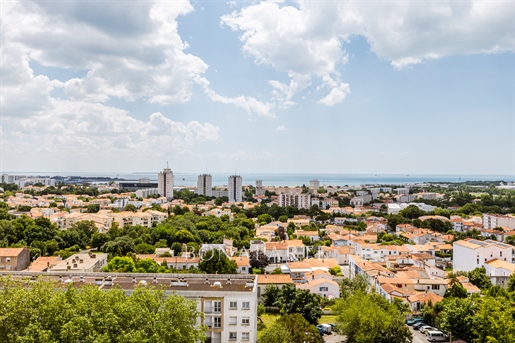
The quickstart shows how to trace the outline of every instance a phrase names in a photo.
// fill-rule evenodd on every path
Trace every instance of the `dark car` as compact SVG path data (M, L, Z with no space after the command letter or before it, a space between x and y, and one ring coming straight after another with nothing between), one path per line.
M423 318L417 317L415 318L414 318L406 320L406 324L410 326L420 322L423 322Z
M415 323L413 326L414 331L415 330L419 330L420 327L428 325L422 322L417 322L419 323Z

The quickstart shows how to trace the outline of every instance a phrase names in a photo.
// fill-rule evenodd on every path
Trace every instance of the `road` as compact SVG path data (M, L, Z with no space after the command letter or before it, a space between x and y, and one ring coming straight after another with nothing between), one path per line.
M345 336L341 336L334 333L330 334L332 335L324 335L323 338L325 343L341 343L345 342ZM414 329L410 326L409 328L411 333L413 334L413 338L412 343L428 343L425 334L420 333L418 330L412 330Z
M411 333L413 334L413 338L412 343L426 343L428 342L424 334L421 333L417 330L412 330L414 329L410 326L409 328Z

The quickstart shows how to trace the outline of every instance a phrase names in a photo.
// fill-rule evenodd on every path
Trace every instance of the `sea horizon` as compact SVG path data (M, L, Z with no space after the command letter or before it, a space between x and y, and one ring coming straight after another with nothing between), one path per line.
M500 181L511 182L515 179L513 175L464 174L372 174L318 173L236 173L242 177L242 183L246 185L251 184L255 185L256 180L263 180L263 186L286 186L290 187L295 186L309 185L311 179L319 180L320 186L352 186L369 184L382 185L390 184L394 185L411 184L427 182L435 182L446 183L472 181ZM147 178L156 183L158 172L42 172L3 172L2 173L16 175L50 177L69 177L94 178L116 178L128 181L137 181L141 178ZM201 173L174 172L174 187L191 187L196 186L197 176ZM213 180L213 186L222 186L227 185L227 177L235 173L211 173Z

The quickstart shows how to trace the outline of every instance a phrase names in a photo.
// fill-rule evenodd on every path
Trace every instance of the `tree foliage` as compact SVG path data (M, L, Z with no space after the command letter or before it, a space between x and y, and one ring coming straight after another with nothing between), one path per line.
M205 330L196 323L200 314L195 301L188 300L175 294L164 296L164 292L146 287L138 287L128 297L121 289L102 290L91 285L84 285L80 287L71 286L63 290L54 283L45 281L27 282L1 279L2 288L0 292L0 341L17 343L26 342L39 342L58 343L62 342L137 343L158 343L165 342L188 343L195 342L205 339Z
M249 253L249 262L252 268L254 268L263 269L269 265L269 259L267 255L260 250L254 250Z
M309 323L301 314L295 313L293 314L286 314L282 316L272 325L265 330L258 342L263 343L319 343L321 339L319 332L314 325Z
M312 293L308 290L297 289L294 284L286 284L280 289L277 301L274 303L281 308L281 312L285 314L300 313L310 324L316 324L322 315L320 295Z
M404 323L404 317L396 305L387 303L389 302L375 293L367 294L359 290L346 297L346 300L341 299L337 301L335 308L338 315L336 329L339 334L346 335L348 342L363 343L406 343L411 342L412 336L409 330Z
M223 252L218 249L211 249L204 253L198 266L199 270L205 273L210 274L237 274L237 267L236 262L226 256L224 252Z

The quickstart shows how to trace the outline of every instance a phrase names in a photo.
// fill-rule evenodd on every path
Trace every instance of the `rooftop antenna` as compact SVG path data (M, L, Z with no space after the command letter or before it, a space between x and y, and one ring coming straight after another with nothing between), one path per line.
M167 169L169 169L168 160L167 162Z

